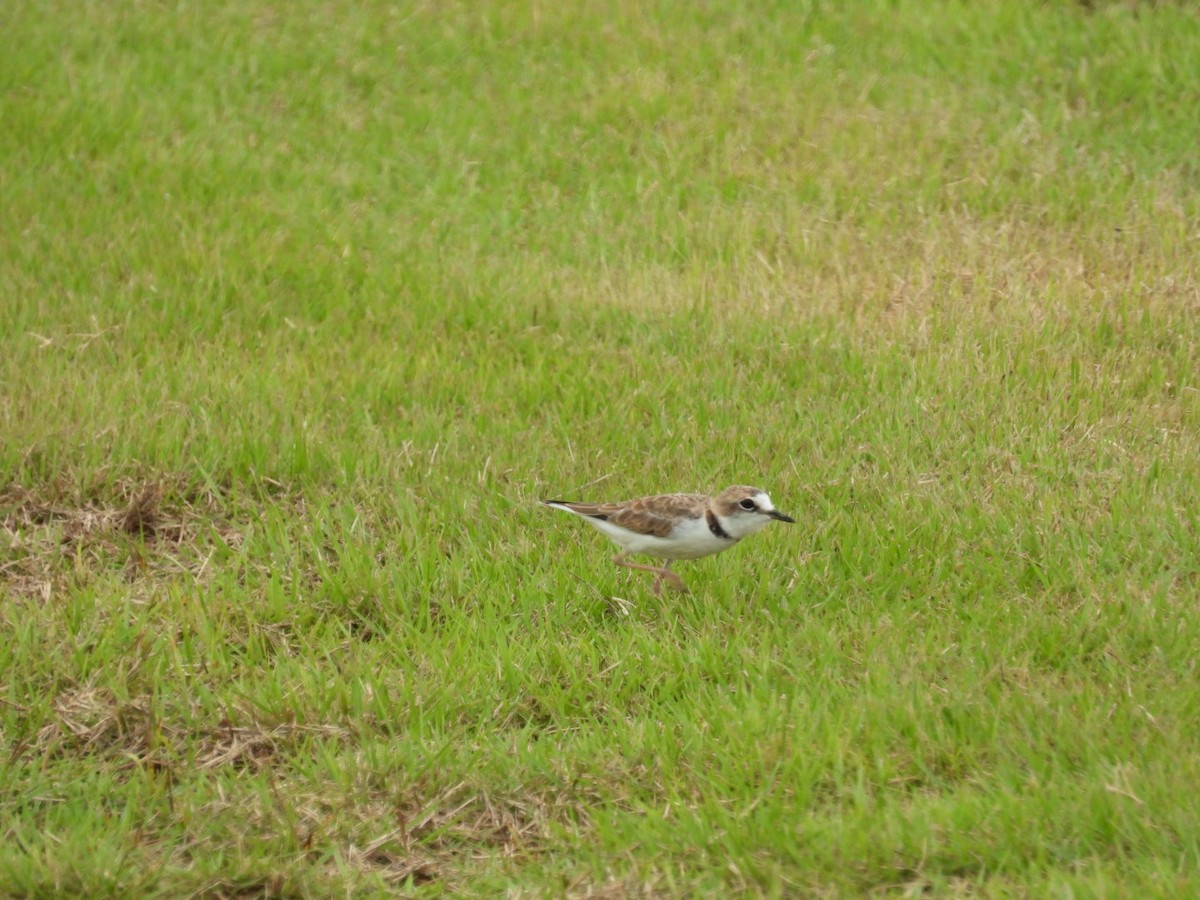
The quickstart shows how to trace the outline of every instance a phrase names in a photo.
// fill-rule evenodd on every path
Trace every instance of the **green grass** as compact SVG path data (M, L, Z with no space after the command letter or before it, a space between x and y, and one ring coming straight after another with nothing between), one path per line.
M0 15L0 474L0 893L13 896L662 895L1186 896L1200 891L1199 619L1200 387L1197 16L1187 4L1022 2L679 3L176 3L9 4ZM679 566L693 593L652 598L647 575L613 568L604 538L535 502L539 496L611 498L759 483L801 524L773 527L726 554Z

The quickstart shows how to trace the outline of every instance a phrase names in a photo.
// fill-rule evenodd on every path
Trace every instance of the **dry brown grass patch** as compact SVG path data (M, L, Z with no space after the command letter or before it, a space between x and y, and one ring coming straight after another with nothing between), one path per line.
M66 479L32 488L12 484L0 490L0 579L0 586L12 595L38 598L47 603L53 594L104 572L118 573L128 582L138 582L153 576L186 575L198 580L205 569L205 544L214 534L227 544L235 544L242 538L225 511L222 497L190 487L180 479L158 478L147 480L122 480L104 490L87 489Z
M52 701L53 716L24 750L49 756L116 755L138 764L166 765L168 761L191 757L197 770L213 770L227 767L257 770L267 767L289 753L297 740L314 737L347 742L353 737L349 728L330 724L300 725L287 723L271 725L247 719L250 724L236 724L228 719L200 731L155 714L151 695L143 694L123 700L109 689L86 686L62 691Z

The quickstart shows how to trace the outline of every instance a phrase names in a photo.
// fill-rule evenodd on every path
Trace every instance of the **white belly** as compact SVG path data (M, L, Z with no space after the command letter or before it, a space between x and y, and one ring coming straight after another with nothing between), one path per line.
M619 527L605 520L587 518L591 524L608 535L611 539L626 551L671 560L695 559L720 552L732 546L738 541L716 537L710 530L704 518L686 521L680 524L668 538L638 534Z

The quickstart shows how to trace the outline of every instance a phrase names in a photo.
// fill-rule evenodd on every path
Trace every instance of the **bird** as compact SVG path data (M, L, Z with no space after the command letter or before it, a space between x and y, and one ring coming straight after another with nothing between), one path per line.
M682 580L670 567L673 561L702 558L729 549L746 536L758 532L773 520L794 524L795 519L779 511L764 490L746 485L734 485L714 496L691 493L662 494L618 502L590 503L555 500L541 500L545 505L577 515L610 537L622 550L612 560L617 566L656 573L651 592L658 596L664 578L678 591L688 591ZM660 567L627 561L629 554L641 554L666 560Z

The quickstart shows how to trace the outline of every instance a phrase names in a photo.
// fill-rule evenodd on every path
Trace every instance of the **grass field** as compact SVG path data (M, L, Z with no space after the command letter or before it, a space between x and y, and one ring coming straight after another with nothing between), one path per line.
M1200 85L1193 70L1200 18L1188 3L747 2L180 3L51 1L0 10L0 720L0 895L106 897L542 896L853 895L1177 897L1200 894L1200 230ZM605 499L758 483L800 524L772 527L726 554L679 566L692 594L651 596L648 575L613 568L607 540L537 498Z

